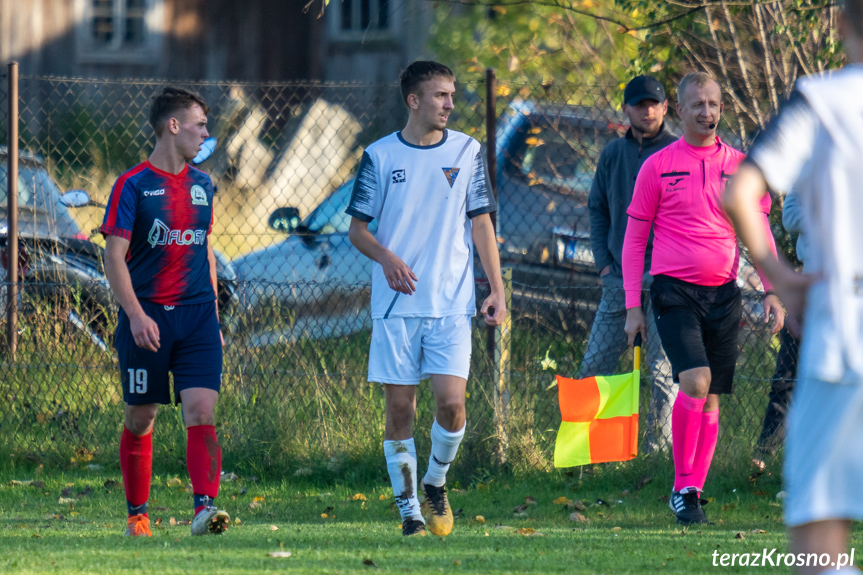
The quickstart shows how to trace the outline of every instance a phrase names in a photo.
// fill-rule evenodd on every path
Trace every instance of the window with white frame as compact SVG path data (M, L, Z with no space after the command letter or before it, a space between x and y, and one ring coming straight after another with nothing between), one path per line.
M164 0L76 0L79 28L77 42L79 58L84 60L116 62L146 63L158 55L164 19Z
M337 10L333 10L336 19L334 28L338 36L345 36L349 37L389 31L391 24L390 4L392 0L341 0L335 3Z

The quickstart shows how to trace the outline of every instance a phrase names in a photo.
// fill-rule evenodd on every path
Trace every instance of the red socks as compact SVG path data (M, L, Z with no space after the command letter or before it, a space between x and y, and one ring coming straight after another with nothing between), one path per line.
M196 515L204 506L199 504L199 496L206 496L213 500L218 496L221 468L221 449L218 443L215 427L210 425L200 425L187 428L187 464L192 486L193 493L195 497Z
M140 513L146 513L146 504L149 497L152 469L152 432L142 436L136 436L124 427L120 444L120 462L124 488L130 515L136 515Z
M684 488L696 486L695 468L696 462L696 453L698 449L703 417L703 407L706 402L706 398L700 399L693 398L680 391L672 408L672 447L675 471L674 491L679 491Z

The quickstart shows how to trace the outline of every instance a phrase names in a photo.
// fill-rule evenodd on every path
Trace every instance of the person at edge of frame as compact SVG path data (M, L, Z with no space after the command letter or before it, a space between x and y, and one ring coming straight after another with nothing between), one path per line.
M393 490L401 514L403 536L424 536L427 529L437 536L448 536L454 525L446 488L446 475L466 430L465 398L471 351L471 319L476 313L473 261L474 244L492 290L480 308L486 324L500 326L507 313L494 228L489 214L496 210L479 142L467 135L446 128L455 92L455 76L449 68L437 62L415 61L400 76L401 95L410 112L405 128L381 139L365 148L347 212L352 218L348 236L355 247L373 261L371 308L373 324L369 357L369 381L384 385L386 408L384 452ZM412 429L416 410L416 385L429 376L435 401L435 419L431 429L431 451L427 471L419 486L425 498L421 508L417 494L417 458ZM376 235L369 233L368 225L375 217L380 221Z
M857 494L863 474L863 410L863 301L861 295L863 256L859 249L863 204L859 183L863 180L863 103L858 96L863 88L863 0L843 0L838 11L837 27L849 65L823 75L800 78L784 107L766 130L770 136L756 143L725 193L725 207L752 259L769 276L789 313L789 327L801 340L798 375L788 416L783 477L785 490L784 515L790 534L790 550L797 558L797 572L806 575L821 573L861 573L850 561L848 551L852 521L863 520L863 501ZM803 228L809 242L806 274L796 273L785 260L771 257L768 238L749 213L769 191L798 194L804 213Z

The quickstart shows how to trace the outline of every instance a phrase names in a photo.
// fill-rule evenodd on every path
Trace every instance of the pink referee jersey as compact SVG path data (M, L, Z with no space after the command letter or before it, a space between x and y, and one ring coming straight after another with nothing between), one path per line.
M623 247L622 264L627 308L640 306L645 252L652 225L654 234L651 275L666 275L691 283L706 286L717 286L736 280L739 261L738 244L734 230L722 207L722 196L725 186L745 157L743 153L724 143L717 136L715 144L704 147L693 147L682 138L651 156L644 163L637 177L632 201L627 211L629 218ZM766 195L761 203L765 226L770 230L768 218L771 205L770 195ZM766 290L772 287L762 275L761 280Z

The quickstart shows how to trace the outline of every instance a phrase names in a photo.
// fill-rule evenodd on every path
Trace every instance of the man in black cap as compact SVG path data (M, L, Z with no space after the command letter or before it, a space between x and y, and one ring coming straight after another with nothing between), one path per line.
M628 218L626 211L632 199L636 177L645 159L678 139L665 128L663 120L667 112L667 99L662 83L649 76L637 76L625 86L623 110L631 125L624 137L607 144L601 153L589 197L591 247L602 282L602 297L594 321L578 377L615 374L621 355L627 345L626 339L621 335L626 317L626 309L621 266L623 242ZM671 443L671 410L677 394L677 385L672 381L671 366L660 343L652 313L648 308L648 336L646 357L650 366L653 382L644 451L649 452L667 448ZM651 244L647 245L645 269L650 269ZM649 286L650 276L645 274L645 285Z

